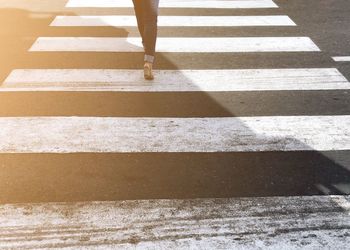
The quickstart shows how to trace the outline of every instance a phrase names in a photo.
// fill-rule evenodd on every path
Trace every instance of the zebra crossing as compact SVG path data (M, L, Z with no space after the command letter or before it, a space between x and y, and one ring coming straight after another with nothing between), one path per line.
M199 53L210 52L214 53L235 52L296 52L319 51L319 48L307 37L249 37L229 38L225 37L217 38L201 38L197 37L193 38L167 38L161 37L157 39L157 52ZM105 37L101 38L85 37L39 37L30 49L31 52L40 51L56 51L111 52L142 52L143 50L141 38L123 38Z
M273 15L269 16L265 15L266 16L160 16L158 19L158 26L161 27L223 27L270 26L297 26L288 16L282 15ZM83 26L92 27L99 26L132 27L136 27L137 23L134 16L122 16L124 15L116 16L106 15L104 16L57 16L50 25L56 27L85 27Z
M348 240L343 240L348 233L348 215L338 212L334 207L334 202L349 211L348 201L342 197L331 196L327 197L296 197L280 198L227 199L189 200L185 201L175 200L97 202L92 203L58 204L51 204L49 212L46 204L28 205L8 205L0 212L0 216L7 215L7 220L3 223L8 226L0 236L0 241L7 240L3 246L14 249L23 247L23 242L27 241L27 248L49 248L53 246L71 249L88 248L113 249L117 247L121 249L142 249L155 248L186 249L190 248L215 249L242 248L246 249L263 248L302 248L306 245L315 248L332 245L343 249L347 248ZM299 234L291 230L290 227L309 229ZM23 213L29 214L23 219ZM18 217L22 217L23 221L18 221ZM308 228L307 224L312 224L312 228ZM11 226L16 223L17 229ZM335 230L338 236L334 238ZM314 212L309 214L306 210ZM27 235L24 240L22 235ZM325 227L325 224L333 226ZM75 225L71 227L66 225Z
M333 57L334 61L341 62L349 62L350 60L350 56L340 56L338 57Z
M278 6L271 0L245 0L237 1L215 0L193 1L188 1L170 0L161 2L159 6L161 8L277 8ZM128 1L122 1L104 0L100 1L96 0L72 0L67 3L66 7L76 8L79 7L97 8L126 7L133 7L132 2Z
M223 70L155 70L157 77L154 81L150 82L145 80L138 70L98 69L23 69L13 70L4 82L0 91L85 91L120 91L164 92L168 91L177 92L190 92L209 91L213 92L226 91L242 91L303 90L316 90L349 89L350 85L346 78L335 68L297 68L293 69L249 69L241 70L237 69Z
M31 180L21 177L17 178L33 195L37 194L35 202L50 202L38 204L5 205L0 207L0 218L7 218L1 226L0 245L9 248L35 248L62 247L74 249L81 248L174 248L178 249L199 248L215 249L224 248L288 247L301 246L306 242L315 248L326 245L347 246L350 241L347 231L350 227L348 173L341 163L350 149L350 115L301 115L251 116L248 112L245 116L207 117L165 117L160 114L152 117L94 116L24 116L0 118L0 155L5 157L3 162L11 162L12 155L22 157L38 165L34 157L43 157L47 160L45 176L53 179L51 186L30 187ZM335 67L320 68L315 61L315 67L233 69L228 64L226 69L174 69L155 70L155 82L144 81L139 69L73 68L43 69L14 69L0 87L0 93L78 93L115 93L128 96L132 93L147 95L157 93L175 93L179 101L188 93L204 94L206 100L214 102L209 93L227 94L246 92L252 93L279 92L301 93L307 91L319 92L349 90L350 83ZM175 33L172 37L158 37L157 50L170 58L180 52L190 59L193 54L204 53L247 53L263 55L271 53L323 53L310 37L277 35L272 37L177 37ZM29 49L29 53L129 53L130 57L143 52L140 37L66 37L39 37ZM172 27L184 27L195 30L199 27L265 27L297 27L296 23L286 15L246 16L164 16L159 17L160 30ZM160 2L160 9L248 9L279 9L272 0L168 0ZM50 25L52 29L78 27L137 27L132 15L80 16L57 16ZM339 195L289 197L293 192L289 191L282 197L250 198L228 198L233 189L244 190L240 196L256 196L259 190L270 190L266 196L273 196L274 182L286 189L296 179L310 178L305 175L313 175L314 182L295 186L303 194L335 194ZM69 0L66 4L67 9L82 8L132 8L132 2L127 0ZM261 184L255 185L251 179L265 157L277 157L279 170L267 168L256 173L269 172L283 179L280 183L272 177ZM50 171L50 158L62 157L62 173ZM118 190L108 190L109 183L97 179L119 179L125 187ZM70 180L81 173L85 181L79 180L81 190L72 182L64 182L65 177ZM301 168L297 168L298 160L287 164L288 154L301 157ZM78 170L66 170L77 153L81 159L73 161ZM120 162L104 163L108 157L124 158ZM66 191L56 190L52 197L48 192L63 186L68 186ZM152 170L152 158L157 159L160 166ZM214 190L205 189L213 183L222 183ZM97 188L97 194L86 194L84 184L90 192ZM328 172L328 179L313 171ZM186 179L194 190L186 190ZM124 201L110 202L96 202L113 199ZM227 157L236 161L223 163ZM299 171L294 179L288 175ZM326 157L326 153L333 156L336 160ZM33 173L37 182L40 175ZM97 105L105 100L95 100ZM253 171L247 175L245 168ZM126 110L131 102L125 102ZM84 161L93 157L96 161ZM161 217L164 223L156 223ZM72 203L49 203L64 201ZM228 168L221 170L221 164ZM111 165L115 172L111 173Z
M232 118L127 118L60 117L10 118L0 120L2 139L0 143L0 152L13 153L62 153L85 152L119 152L123 153L138 152L205 152L280 151L315 150L321 151L334 150L350 150L350 116L324 116L316 117L295 116L293 117L254 117Z

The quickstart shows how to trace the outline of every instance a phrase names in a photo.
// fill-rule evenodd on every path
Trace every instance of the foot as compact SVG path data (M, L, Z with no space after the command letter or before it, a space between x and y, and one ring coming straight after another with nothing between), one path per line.
M148 62L145 62L144 67L144 78L147 80L153 80L154 78L152 70L152 63Z

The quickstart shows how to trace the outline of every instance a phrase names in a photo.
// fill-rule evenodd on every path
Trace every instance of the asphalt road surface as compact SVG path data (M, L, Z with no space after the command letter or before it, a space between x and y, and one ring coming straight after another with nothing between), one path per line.
M323 0L165 1L161 0L154 82L144 81L142 75L143 55L131 1L83 0L54 0L50 1L24 0L0 1L0 163L0 210L3 232L0 236L0 246L11 248L85 247L195 248L278 248L308 247L312 249L333 246L343 249L350 241L349 195L350 191L350 5L349 0ZM107 228L108 220L93 220L95 214L125 222L123 236L110 233L123 229L115 220L105 232L95 228ZM137 222L126 223L128 215L132 218L145 218ZM183 219L177 223L169 220L175 215ZM256 222L257 217L266 218L265 224ZM157 218L164 218L163 224L154 224ZM22 240L27 231L32 239ZM38 224L27 227L34 219Z

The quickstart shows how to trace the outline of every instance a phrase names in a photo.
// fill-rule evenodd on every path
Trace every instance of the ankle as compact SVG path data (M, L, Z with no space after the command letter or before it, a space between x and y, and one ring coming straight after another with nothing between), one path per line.
M153 63L145 61L144 64L144 66L152 67L153 65Z

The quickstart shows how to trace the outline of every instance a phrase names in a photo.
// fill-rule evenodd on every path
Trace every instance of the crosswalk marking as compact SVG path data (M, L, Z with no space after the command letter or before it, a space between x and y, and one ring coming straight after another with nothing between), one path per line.
M152 92L163 91L255 91L282 90L319 90L342 89L350 89L350 84L344 76L335 68L304 68L299 69L250 69L240 70L236 69L226 70L167 70L155 71L156 79L152 82L144 80L141 70L99 69L20 69L12 71L1 87L0 91L83 91L148 91Z
M337 57L333 57L333 60L339 62L350 62L350 56L341 56Z
M332 248L346 249L350 242L348 235L349 226L350 196L342 196L317 196L215 199L175 200L151 200L96 202L57 203L35 204L28 203L22 204L10 204L0 206L0 217L3 218L0 228L1 232L0 237L1 246L7 249L40 249L49 247L83 249L96 249L96 245L104 249L105 245L110 249L220 249L224 248L237 249L248 249L267 244L270 249L292 249L305 247L305 242L317 249Z
M253 117L196 118L130 118L108 117L0 117L0 133L1 137L0 148L0 153L62 153L85 152L232 152L283 151L316 150L320 151L335 150L350 150L350 116L287 116Z
M225 27L242 26L294 26L296 25L288 16L278 15L273 16L158 16L158 26L164 26L168 27L170 26L193 27L202 27L209 26L214 27L221 26ZM57 16L51 24L51 26L113 26L118 27L122 26L127 27L136 27L137 24L135 16Z
M259 176L261 183L251 184L257 180L243 178L242 185L251 188L249 194L256 195L257 187L275 188L275 177L282 183L290 183L288 169L293 168L297 173L290 180L309 174L314 178L302 180L303 184L313 186L325 193L348 191L347 177L343 165L345 160L334 159L321 150L345 154L350 148L350 115L306 116L274 116L203 118L163 117L156 109L153 114L160 117L62 117L56 116L0 117L0 157L16 159L4 161L3 166L12 170L5 176L1 201L8 199L9 190L28 190L40 202L49 200L106 199L137 197L145 189L142 197L148 199L153 197L182 198L174 194L180 189L189 192L194 191L179 182L181 175L172 176L168 171L163 171L174 179L162 197L159 190L166 181L161 173L152 171L153 164L169 170L169 161L178 173L178 161L169 160L168 155L180 159L183 169L197 168L208 176L209 182L200 175L193 176L190 172L182 171L194 189L205 190L189 197L223 197L221 189L234 189L233 182L243 176L226 170L234 166L249 171L248 165L267 159L279 163L284 174L274 177L277 170L265 169L267 178ZM18 204L0 205L0 247L12 249L42 248L93 249L98 248L149 249L189 249L196 248L211 249L228 248L232 249L263 248L285 249L298 248L334 248L345 249L350 245L349 230L350 196L314 196L310 197L288 197L176 200L148 200L101 202ZM349 83L336 68L282 68L278 69L239 69L155 70L156 78L153 82L144 81L141 70L104 69L15 69L0 87L0 91L103 91L171 92L200 91L271 91L338 90L349 89ZM277 33L277 37L158 37L157 52L185 52L189 58L193 53L268 52L319 52L317 45L308 37L284 37ZM110 52L143 52L140 37L39 37L29 51ZM159 16L159 27L249 27L297 26L287 15L268 16ZM203 8L206 14L215 9L255 9L279 8L272 0L160 0L160 8ZM136 27L135 16L57 16L50 26L75 27L105 26ZM66 8L124 8L123 13L131 13L132 0L67 0ZM295 154L290 151L307 151L308 156L300 160L302 166L307 168L305 172L298 170L296 162L280 163L279 158L268 158L273 154L283 154L283 159L290 159ZM83 196L88 189L78 189L73 195L69 194L75 185L68 185L68 191L59 188L70 182L83 183L94 188L92 196ZM155 153L140 155L152 158L156 155L167 155L164 162L140 160L132 154L101 154L97 153ZM72 164L75 173L68 176L56 164L64 163L71 155L78 156ZM187 153L203 153L215 171L210 172L200 159L188 165L194 154ZM214 152L255 152L251 154L235 154L235 161L221 153L219 163ZM32 153L30 163L17 164L23 155L12 155ZM118 186L108 194L106 175ZM216 171L227 163L228 168L218 170L230 177L223 181ZM113 174L123 175L126 180L120 184ZM126 175L114 167L126 164ZM21 172L22 168L34 168L34 174ZM108 162L108 172L101 167L100 160ZM349 61L349 57L334 57L334 61ZM126 157L125 163L119 158L107 159L110 155ZM310 192L299 188L292 186L293 192ZM325 171L326 178L321 174L311 175L316 170ZM48 158L50 164L45 168L38 168L42 161L44 166ZM137 161L141 169L128 167ZM203 95L220 107L208 93ZM48 183L55 179L47 190L42 183ZM149 190L156 187L158 192L153 196ZM96 168L97 176L90 172L91 166ZM220 183L216 186L206 187L207 183ZM185 93L174 93L180 100ZM253 155L254 160L249 163L244 161ZM122 98L129 98L129 93L121 93ZM144 171L145 162L152 166ZM183 159L182 155L162 153L186 153ZM298 100L303 97L303 92L298 92ZM70 93L56 94L64 98ZM318 115L329 112L316 110ZM14 199L29 199L20 195ZM142 111L147 111L141 100ZM91 13L96 14L96 9L90 9ZM148 182L149 175L155 182ZM23 93L14 93L15 98ZM83 105L74 99L74 104ZM172 101L170 109L176 106ZM340 168L332 171L326 168ZM93 160L86 161L87 155ZM262 167L259 163L255 170ZM254 94L260 98L260 92ZM26 102L19 99L21 105Z
M157 40L157 52L180 52L187 53L210 52L299 52L317 52L321 50L307 37L214 37L191 37L187 38L179 37L159 37ZM144 52L140 37L127 37L123 38L107 37L39 37L30 49L30 51L68 51L113 52Z
M165 1L160 1L159 6L161 8L212 8L210 9L219 8L229 8L227 9L236 8L277 8L278 6L271 0L167 0ZM95 8L108 8L112 7L119 8L133 8L132 0L76 0L69 0L66 5L66 7L71 8L80 8L84 7Z

